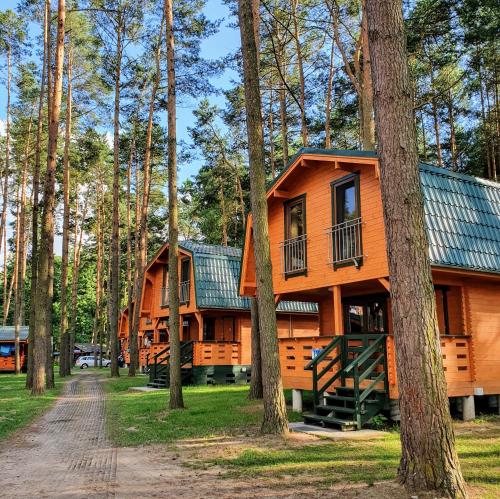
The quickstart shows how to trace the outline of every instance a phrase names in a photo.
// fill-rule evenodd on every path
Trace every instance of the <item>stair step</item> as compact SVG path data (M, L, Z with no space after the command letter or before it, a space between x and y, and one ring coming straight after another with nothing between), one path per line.
M323 405L314 406L316 410L325 410L331 412L342 412L352 414L356 413L354 408L345 407L341 406Z
M349 396L331 395L330 394L323 397L327 400L338 401L342 401L355 402L355 400L356 400L354 396Z
M328 416L321 416L316 414L308 413L304 413L304 420L306 423L309 422L322 424L323 422L326 426L328 424L333 425L340 426L342 430L356 429L357 426L355 422L351 420L347 420Z
M152 382L147 384L148 387L157 388L166 388L166 384L162 383L158 383Z

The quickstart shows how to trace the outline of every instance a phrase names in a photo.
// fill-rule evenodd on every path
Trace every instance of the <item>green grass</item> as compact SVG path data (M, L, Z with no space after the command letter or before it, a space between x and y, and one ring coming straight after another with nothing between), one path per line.
M288 446L278 449L268 449L260 447L254 447L245 450L235 457L214 459L213 463L228 468L231 476L265 476L274 477L305 474L312 479L327 486L340 481L359 482L370 484L377 481L395 478L400 457L400 442L398 432L387 433L384 438L370 441L326 442L320 445ZM482 489L479 496L486 498L500 497L500 416L484 418L478 422L466 424L457 423L457 446L463 473L468 484Z
M187 387L183 389L186 410L168 410L168 390L154 392L129 392L128 388L134 386L145 386L146 377L132 378L109 379L106 384L108 395L108 402L107 406L110 438L116 445L131 446L153 443L166 443L185 438L201 438L239 433L244 434L255 432L261 420L262 403L247 400L248 386L201 386ZM293 414L291 418L301 420L300 416Z
M227 435L248 436L248 444L230 452L203 455L201 466L219 465L226 469L226 476L285 477L294 476L298 482L312 480L320 486L327 487L337 482L355 482L371 484L376 481L395 479L400 456L399 434L395 431L387 433L383 438L365 441L349 441L335 442L324 440L303 444L299 442L287 441L277 444L274 439L255 439L262 416L262 404L247 400L248 386L184 387L185 410L168 411L168 391L148 392L144 393L127 391L130 386L144 386L146 379L142 378L125 378L107 381L109 434L116 445L131 446L158 443L172 443L190 438L206 438ZM500 416L490 416L471 423L457 423L457 446L464 475L468 483L478 489L480 497L489 498L500 497ZM289 413L290 420L302 420L299 414Z
M56 376L56 389L48 390L43 396L37 397L32 397L29 390L25 390L25 383L26 375L22 375L0 374L0 442L17 430L27 425L35 418L47 410L56 399L62 387L62 382L57 374Z

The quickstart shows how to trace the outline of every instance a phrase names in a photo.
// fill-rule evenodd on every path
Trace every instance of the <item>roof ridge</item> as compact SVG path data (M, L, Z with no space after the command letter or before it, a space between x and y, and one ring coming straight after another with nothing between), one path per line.
M423 162L419 162L419 168L424 169L431 172L445 176L451 177L460 180L471 183L479 183L488 187L496 189L500 189L500 183L495 181L472 175L460 172L456 172L444 167L442 167L428 163Z

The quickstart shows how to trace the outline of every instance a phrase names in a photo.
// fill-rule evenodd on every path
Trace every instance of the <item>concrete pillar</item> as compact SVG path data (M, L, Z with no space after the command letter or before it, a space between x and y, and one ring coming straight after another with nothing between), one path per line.
M295 412L300 412L300 414L303 410L303 396L302 398L303 393L302 390L297 389L293 389L292 392L292 410Z
M475 419L475 411L474 396L465 396L467 397L462 397L462 420L467 421Z

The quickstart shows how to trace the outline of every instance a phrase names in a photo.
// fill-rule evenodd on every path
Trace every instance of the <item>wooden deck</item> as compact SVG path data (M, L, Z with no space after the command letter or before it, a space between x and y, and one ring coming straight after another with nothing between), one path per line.
M333 336L318 336L306 338L288 338L279 340L280 358L284 387L307 390L312 390L312 372L304 370L305 365L311 360L314 349L322 349L332 341ZM471 338L467 336L441 336L441 344L445 374L448 385L448 393L449 397L469 395L473 395L474 367ZM394 343L394 336L388 336L386 341L387 357L387 368L389 383L389 394L392 399L398 398Z

